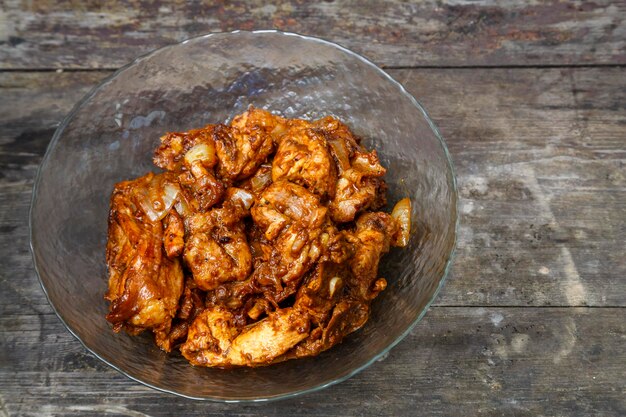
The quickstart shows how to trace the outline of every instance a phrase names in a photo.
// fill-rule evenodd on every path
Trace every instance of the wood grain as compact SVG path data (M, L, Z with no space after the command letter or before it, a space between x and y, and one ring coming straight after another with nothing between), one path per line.
M327 389L290 400L260 405L239 405L195 402L159 393L133 382L107 367L85 352L52 314L21 314L18 318L2 316L0 324L5 330L0 345L3 353L0 384L5 414L25 416L45 415L94 416L104 415L151 416L185 415L190 416L249 416L253 415L280 416L290 415L345 416L414 415L418 407L420 415L523 416L552 415L582 416L586 415L623 416L626 412L625 368L626 352L622 347L626 331L626 310L619 308L466 308L436 307L385 359L345 382Z
M626 88L623 69L555 69L429 70L392 72L428 109L449 145L456 166L460 192L461 222L458 255L451 278L438 302L443 304L504 305L626 305L626 264L622 254L626 252L626 192L625 162Z
M60 68L116 68L155 48L214 31L277 29L326 38L359 52L383 66L426 66L571 65L626 64L626 4L622 1L557 1L528 2L520 0L501 2L491 0L478 2L439 1L409 2L398 0L376 1L329 1L321 2L279 1L272 4L260 0L219 2L145 0L101 1L44 0L36 1L6 0L0 3L0 69Z
M626 96L621 69L588 69L394 70L390 73L403 82L414 95L422 100L446 138L456 165L461 195L461 224L457 257L448 282L436 302L439 306L626 306L626 263L623 258L626 214L624 128L626 118L623 108ZM17 314L22 296L32 301L34 308L42 309L46 304L36 283L23 288L14 284L33 276L26 225L31 186L37 166L56 125L82 95L109 72L66 73L0 73L0 91L5 100L0 101L0 226L4 232L0 236L0 249L7 255L0 259L2 270L11 272L12 280L2 277L13 289L0 297L3 307Z
M0 209L0 416L67 415L71 416L108 415L144 416L187 415L413 415L417 406L424 415L478 415L489 416L586 415L620 416L626 414L625 367L626 310L625 305L625 263L621 256L625 242L624 137L626 93L620 68L568 68L564 69L421 69L389 71L424 103L447 140L456 165L460 186L462 219L457 260L444 290L423 321L383 360L352 379L320 392L272 404L243 406L193 402L152 391L117 373L91 355L65 330L48 305L36 279L28 249L27 213L35 170L58 123L80 97L111 72L0 72Z
M484 1L428 0L420 2L397 0L373 1L242 1L84 0L0 1L0 339L0 416L146 416L421 415L450 416L626 415L626 258L626 83L626 4L622 1ZM28 248L28 211L36 169L58 124L82 96L116 68L153 49L207 32L271 28L319 36L353 49L384 67L424 104L445 138L455 163L459 183L461 222L457 257L446 286L423 321L382 360L346 382L319 392L271 404L243 405L196 402L156 392L126 378L92 356L72 337L53 313L36 278Z

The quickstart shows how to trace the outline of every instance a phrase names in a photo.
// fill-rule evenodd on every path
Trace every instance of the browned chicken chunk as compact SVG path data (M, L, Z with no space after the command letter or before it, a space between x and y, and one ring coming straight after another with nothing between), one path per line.
M257 279L262 283L269 281L278 286L301 278L304 274L317 260L321 254L321 244L319 239L322 232L322 226L326 220L327 209L320 203L319 198L303 187L290 182L281 180L270 185L264 192L252 208L251 213L255 223L263 230L265 238L272 242L269 268L258 268L259 273Z
M272 165L272 178L274 182L283 179L305 186L310 191L323 198L328 199L334 197L337 179L337 169L334 161L330 153L329 147L324 137L311 128L310 123L302 121L292 124L283 135Z
M163 245L163 226L160 220L153 221L140 208L135 195L147 193L153 182L154 174L149 174L136 180L123 182L116 185L111 198L111 207L109 219L109 233L107 245L107 262L109 269L109 289L105 298L111 302L107 320L113 323L116 332L123 328L134 335L146 329L157 331L168 326L175 315L179 299L183 289L183 273L180 260L176 258L171 259L166 255Z
M395 235L398 226L393 218L385 213L363 213L357 221L357 226L351 237L354 254L348 263L334 263L330 262L318 263L313 271L308 274L297 295L295 306L306 311L312 318L314 327L308 338L278 360L284 360L297 357L314 356L340 342L347 335L361 328L368 319L370 302L386 287L386 279L377 277L379 259L381 255L389 250L390 243Z
M268 364L307 337L310 325L307 314L294 308L287 308L276 311L264 319L244 328L239 328L236 324L234 316L230 311L221 307L210 307L198 316L190 328L187 340L181 347L181 352L193 365L216 366L233 366L242 365L255 366Z
M156 150L153 157L153 161L156 166L168 171L180 171L184 164L188 166L195 161L200 161L208 168L212 168L217 162L217 158L215 148L214 134L215 126L209 125L204 128L191 130L187 132L169 133L160 138L161 144Z
M223 178L230 180L240 180L253 175L260 165L264 163L269 155L274 151L274 145L272 133L276 127L283 119L262 110L252 108L246 112L234 118L230 126L220 125L216 126L214 135L219 163L217 169L218 174Z
M385 171L376 152L365 149L344 123L331 116L315 121L283 118L252 107L228 124L209 125L204 128L164 135L152 161L166 172L116 184L112 195L107 250L110 286L105 298L111 302L108 318L116 332L123 328L132 335L150 329L158 346L168 352L177 348L192 365L215 367L258 366L315 355L334 346L367 322L371 302L388 284L377 274L381 256L392 246L405 246L410 243L411 202L406 198L397 203L391 214L376 211L385 204Z
M389 215L383 212L371 212L362 214L357 221L354 236L357 240L355 253L349 262L352 273L352 279L349 285L351 296L356 299L365 300L371 300L382 290L386 287L386 281L382 278L377 282L377 272L381 256L389 250L391 241L397 230L398 226L394 219Z
M330 214L333 220L340 223L353 221L358 213L364 210L377 210L385 204L384 192L386 191L386 185L381 178L386 172L385 168L381 165L376 151L367 152L360 146L359 141L344 124L331 117L327 117L315 122L316 128L327 140L338 167L339 175L332 201L329 205Z
M189 216L186 221L188 236L184 251L184 261L191 271L196 285L203 290L212 290L224 282L244 280L250 272L252 264L251 254L247 241L243 224L241 220L246 214L250 207L252 196L243 190L231 189L229 199L225 200L222 207L213 209L207 213L200 213Z

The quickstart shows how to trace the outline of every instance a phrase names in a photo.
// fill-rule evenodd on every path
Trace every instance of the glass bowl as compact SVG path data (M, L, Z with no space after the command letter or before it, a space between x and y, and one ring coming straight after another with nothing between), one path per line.
M368 366L401 340L421 318L440 289L450 264L456 240L457 194L452 164L445 143L422 107L399 83L366 59L342 47L320 39L274 31L236 32L205 35L157 50L138 59L109 77L79 102L57 130L43 160L35 184L30 216L31 248L37 272L52 307L72 334L93 354L127 376L153 388L191 398L230 401L261 401L283 398L325 387L343 380ZM105 248L110 194L115 183L157 170L151 163L152 152L164 132L184 130L226 120L246 110L250 104L290 117L317 118L332 113L350 126L368 148L376 148L386 168L390 205L408 195L413 203L413 231L409 246L387 253L378 272L390 282L387 288L373 303L371 317L362 329L348 336L341 344L314 358L294 360L266 367L223 370L193 367L178 353L166 354L156 347L149 332L137 337L113 333L105 318L108 306L103 297L107 287Z

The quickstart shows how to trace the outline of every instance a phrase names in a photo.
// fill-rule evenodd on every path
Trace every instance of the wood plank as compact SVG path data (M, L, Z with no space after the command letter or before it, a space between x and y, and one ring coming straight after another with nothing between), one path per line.
M457 257L450 280L438 302L444 304L581 305L626 305L626 262L623 257L626 247L626 193L625 162L626 87L623 81L623 69L495 70L450 70L396 71L392 72L425 106L434 118L449 146L456 166L460 190L461 223Z
M109 72L91 73L0 73L0 132L0 251L3 255L0 259L0 315L11 315L26 311L36 313L50 310L35 274L29 249L28 216L33 183L39 163L56 128L65 115L79 99Z
M522 416L553 415L588 415L623 416L626 411L626 351L622 348L626 334L626 309L554 308L462 308L438 307L431 310L420 324L384 359L348 381L321 391L292 399L263 405L238 405L195 402L155 392L127 379L90 356L62 327L52 314L22 314L16 317L0 317L0 326L6 329L0 343L2 362L0 384L5 415L51 415L88 416L105 414L136 416L163 416L181 413L191 416L303 415L344 416L413 415L417 406L423 415Z
M437 305L598 306L626 306L626 262L622 256L625 241L626 197L624 190L624 105L626 96L621 69L587 69L395 70L390 72L425 104L447 140L456 164L461 194L461 224L458 253L450 278L437 300ZM0 234L0 249L5 255L0 261L1 278L11 288L0 295L0 304L5 312L17 312L26 302L39 312L47 304L36 282L28 247L27 212L35 170L56 125L76 100L108 72L66 73L0 73L0 94L6 99L0 102L0 224L4 233Z
M153 49L208 32L273 28L327 38L365 55L379 64L387 66L456 66L626 64L626 2L599 0L594 2L549 0L544 2L508 1L440 1L408 2L396 0L362 2L353 0L319 2L281 1L270 4L261 0L218 2L206 5L198 1L131 0L118 2L51 0L32 2L5 0L0 5L0 68L116 68Z

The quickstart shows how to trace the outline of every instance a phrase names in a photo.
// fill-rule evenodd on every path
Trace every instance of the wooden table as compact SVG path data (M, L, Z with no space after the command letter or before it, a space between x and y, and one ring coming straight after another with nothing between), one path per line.
M600 0L593 2L452 1L323 2L315 5L291 0L277 3L235 1L206 7L195 2L127 1L101 6L99 1L5 1L0 6L0 416L15 415L302 415L583 415L626 416L626 70L626 3ZM265 405L231 405L191 401L157 392L131 381L91 356L67 331L49 307L35 275L28 246L28 211L35 172L55 128L77 100L111 71L151 49L206 32L271 27L329 38L370 58L383 67L423 103L445 136L458 171L461 218L458 255L446 286L422 322L387 357L346 382L319 392Z

